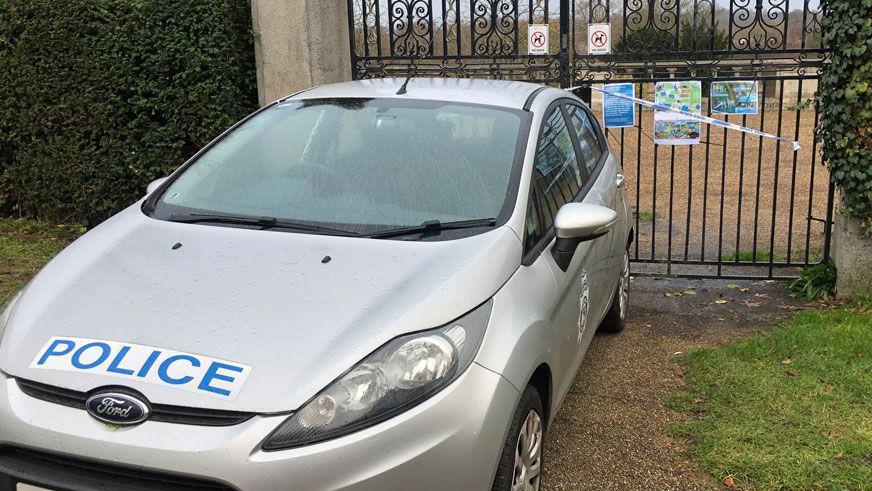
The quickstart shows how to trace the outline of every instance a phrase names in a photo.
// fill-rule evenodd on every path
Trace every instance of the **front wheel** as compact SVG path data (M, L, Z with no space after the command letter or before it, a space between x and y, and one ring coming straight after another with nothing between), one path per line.
M540 484L543 460L544 412L541 397L536 389L529 384L524 392L513 416L512 422L505 442L492 488L493 491L538 491Z
M625 250L622 266L618 283L613 297L611 306L600 325L601 331L616 333L621 331L625 328L625 324L629 300L630 269L629 268L629 252Z

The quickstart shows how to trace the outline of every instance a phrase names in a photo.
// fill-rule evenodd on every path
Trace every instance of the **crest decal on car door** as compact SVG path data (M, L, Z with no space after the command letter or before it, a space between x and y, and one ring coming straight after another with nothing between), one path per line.
M579 299L578 337L578 342L580 343L582 339L582 335L586 327L588 321L590 305L589 298L590 287L587 272L583 270L581 277L581 293Z

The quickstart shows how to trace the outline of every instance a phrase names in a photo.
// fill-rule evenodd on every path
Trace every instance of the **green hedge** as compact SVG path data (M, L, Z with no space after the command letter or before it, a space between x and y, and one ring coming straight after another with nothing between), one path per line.
M824 160L831 169L831 179L842 191L842 209L859 219L867 234L872 234L872 0L823 0L822 5L826 12L823 19L824 43L833 49L832 62L825 68L820 81L819 98L822 111L819 132L822 142Z
M0 210L0 214L95 224L143 195L146 183L177 168L198 149L257 106L250 5L247 0L162 1L158 0L0 0Z

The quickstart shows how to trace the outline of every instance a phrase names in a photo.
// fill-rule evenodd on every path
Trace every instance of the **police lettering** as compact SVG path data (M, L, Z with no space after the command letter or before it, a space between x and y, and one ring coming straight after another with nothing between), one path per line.
M72 371L81 371L144 381L226 399L235 399L252 367L241 364L199 355L141 345L109 341L78 338L53 337L36 356L30 367Z

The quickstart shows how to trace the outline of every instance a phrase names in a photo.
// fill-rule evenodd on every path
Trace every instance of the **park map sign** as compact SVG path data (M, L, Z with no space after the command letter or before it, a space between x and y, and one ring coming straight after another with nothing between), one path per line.
M686 145L699 143L701 130L701 122L676 112L661 110L655 110L654 119L654 140L655 144L672 145ZM674 82L657 82L655 89L655 103L671 107L671 108L695 114L701 114L701 85L699 81L678 81Z
M757 83L754 81L720 81L711 83L710 94L711 113L732 114L758 114L758 98Z

